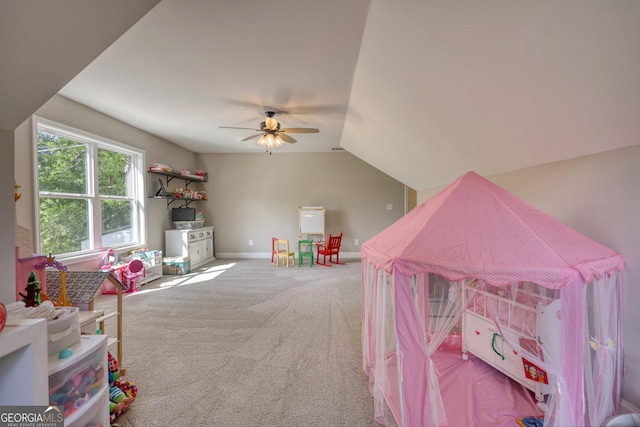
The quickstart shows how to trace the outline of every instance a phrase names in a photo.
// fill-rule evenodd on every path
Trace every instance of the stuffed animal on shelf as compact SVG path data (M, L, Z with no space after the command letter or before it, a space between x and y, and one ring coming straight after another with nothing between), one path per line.
M117 361L109 351L108 356L109 382L110 418L111 423L126 410L133 401L134 401L137 394L137 386L131 381L123 380L120 378L126 374L126 369L120 369Z

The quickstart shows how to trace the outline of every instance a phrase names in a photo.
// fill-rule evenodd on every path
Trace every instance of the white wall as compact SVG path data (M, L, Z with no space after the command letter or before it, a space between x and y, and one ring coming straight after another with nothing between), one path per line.
M359 255L360 247L354 243L356 238L362 243L404 215L404 185L346 152L289 154L279 153L198 155L61 96L55 96L37 111L34 115L145 150L145 168L152 163L165 163L180 169L203 169L209 172L209 182L197 186L207 191L210 200L191 204L205 215L207 225L215 225L216 255L247 257L261 257L270 254L270 238L276 236L297 241L297 207L323 205L327 208L327 233L344 233L342 251ZM18 205L18 225L33 231L35 226L32 120L28 119L15 132L16 147L15 164L21 166L15 174L22 187L23 198ZM164 249L164 230L171 228L170 211L177 203L167 206L166 201L146 198L148 242L149 249ZM68 266L73 270L95 269L99 266L100 256L89 261ZM158 186L157 176L147 174L147 195L153 195ZM168 187L184 186L173 181ZM393 204L393 210L387 210L386 204ZM254 246L248 246L248 240L254 240Z
M197 204L205 216L206 224L215 225L216 247L216 257L270 257L272 237L287 239L293 245L298 239L298 207L303 206L321 206L326 209L325 222L325 235L343 233L341 254L359 257L360 245L404 215L404 185L347 152L311 153L276 153L269 155L265 153L253 154L208 154L199 156L200 165L209 172L209 182L205 185L210 201ZM392 204L393 210L387 210L387 204ZM254 245L249 247L249 240L253 240ZM354 244L357 238L360 244Z
M87 132L141 149L145 151L145 168L152 163L167 163L180 168L195 170L196 155L171 143L145 132L63 97L56 95L33 114ZM23 199L18 203L17 224L29 230L34 230L35 212L33 188L34 183L33 156L32 119L28 118L16 131L15 165L21 165L16 171L16 178L22 186ZM164 235L162 230L171 226L169 211L166 202L145 198L147 216L148 246L154 249L164 247ZM90 269L97 268L100 257L91 261L68 267L71 269ZM147 195L152 194L157 186L155 179L147 179Z
M13 178L14 174L14 132L9 130L0 129L0 147L2 154L0 157L0 168L3 178L0 184L0 199L11 204L5 204L3 208L2 219L0 222L0 241L1 245L0 262L0 271L2 271L2 282L0 282L0 302L12 302L15 298L15 216L14 189L14 182Z
M640 336L637 329L640 324L640 311L636 305L640 303L640 217L640 144L608 152L487 177L492 181L534 206L596 241L621 253L625 258L624 322L625 376L623 380L623 399L640 409ZM442 189L438 187L417 192L419 204Z

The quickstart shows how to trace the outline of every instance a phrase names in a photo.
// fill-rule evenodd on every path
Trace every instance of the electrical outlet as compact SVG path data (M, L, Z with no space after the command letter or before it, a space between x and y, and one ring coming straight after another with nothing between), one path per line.
M388 203L386 206L386 208L388 211L392 211L393 209L393 205L392 203Z
M253 240L249 240L249 246L253 246L254 243Z
M360 240L359 239L355 239L354 244L355 242L356 247L357 246L360 244Z

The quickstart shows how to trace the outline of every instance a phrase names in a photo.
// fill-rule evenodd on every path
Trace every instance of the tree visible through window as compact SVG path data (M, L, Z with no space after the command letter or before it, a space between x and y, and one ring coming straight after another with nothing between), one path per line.
M141 205L139 186L139 172L142 159L142 153L79 133L64 130L38 122L36 131L39 197L39 252L60 255L87 252L142 243L141 232Z

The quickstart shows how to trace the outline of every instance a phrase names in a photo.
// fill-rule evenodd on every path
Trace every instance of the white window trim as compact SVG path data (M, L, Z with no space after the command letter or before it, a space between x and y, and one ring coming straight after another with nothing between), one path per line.
M101 136L34 115L32 122L32 129L34 200L34 231L35 247L40 249L40 223L39 200L40 196L38 170L37 129L39 125L72 136L82 142L89 142L94 150L97 145L104 145L123 152L137 156L135 192L134 198L138 201L137 223L132 225L137 231L139 242L116 246L112 248L119 252L124 252L147 246L147 233L145 185L144 165L146 152L138 148ZM97 253L101 255L109 248L98 248L88 251L63 255L56 255L56 260L70 264L95 259ZM94 179L97 157L92 153L93 163L89 165L90 171L88 186L89 193L92 197L96 195L97 184ZM99 213L91 211L90 215L94 224ZM93 244L94 237L92 234L90 238Z

